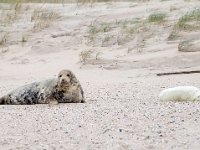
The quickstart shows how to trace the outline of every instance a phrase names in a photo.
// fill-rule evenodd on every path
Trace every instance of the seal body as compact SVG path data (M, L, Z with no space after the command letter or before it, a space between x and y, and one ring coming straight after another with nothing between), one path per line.
M57 84L57 80L55 79L48 79L50 80L45 80L40 82L36 82L29 84L25 85L14 90L1 98L0 99L0 104L14 104L12 105L19 104L46 104L50 102L53 98L52 96L52 92Z
M178 87L170 88L166 89L162 91L161 92L159 96L160 100L163 101L200 101L200 90L197 88L193 86L176 86Z
M61 70L59 74L58 78L45 80L40 82L36 82L29 84L23 86L16 89L4 96L0 98L0 104L10 104L14 105L21 104L47 104L52 102L50 101L55 101L59 103L81 103L85 102L83 89L82 88L79 82L74 75L70 70Z

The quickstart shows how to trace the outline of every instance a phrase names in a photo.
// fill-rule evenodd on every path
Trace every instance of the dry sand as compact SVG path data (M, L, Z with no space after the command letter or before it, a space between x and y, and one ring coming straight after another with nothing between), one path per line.
M155 73L162 72L167 72L181 70L189 70L200 69L200 52L178 52L178 46L179 42L184 39L191 39L199 37L200 33L199 31L192 32L181 32L181 37L169 42L168 37L173 27L174 22L182 15L186 12L200 5L199 1L193 1L189 2L185 1L173 0L160 2L156 1L140 3L125 2L121 3L102 3L93 5L93 7L87 6L81 6L77 7L75 4L55 5L45 4L45 6L40 6L59 13L60 17L53 23L49 27L37 32L33 32L30 17L33 10L29 9L24 13L20 13L23 17L9 27L1 27L0 31L8 30L9 36L7 43L9 47L8 51L0 53L0 94L2 95L19 86L31 82L53 77L62 69L66 68L72 70L80 81L83 86L87 103L81 104L61 104L52 106L46 105L18 106L10 106L6 105L0 106L0 149L74 149L85 149L89 150L102 149L199 149L200 145L200 119L199 102L159 102L158 95L162 89L179 85L191 85L200 87L199 80L199 74L183 75L176 75L157 77ZM150 29L154 34L148 32L140 33L133 39L121 39L125 43L120 45L116 44L115 37L106 43L102 43L102 39L88 43L87 36L88 27L94 20L112 22L122 19L139 18L145 18L154 11L167 11L169 21L161 27L150 25ZM95 52L102 52L100 59L89 58L83 66L79 61L79 54L84 50L91 50ZM24 43L18 42L22 35L26 36L28 40ZM111 33L120 32L117 26ZM136 45L145 39L144 46ZM38 4L31 4L32 7L38 8ZM96 37L102 37L101 33ZM132 48L131 52L126 52Z

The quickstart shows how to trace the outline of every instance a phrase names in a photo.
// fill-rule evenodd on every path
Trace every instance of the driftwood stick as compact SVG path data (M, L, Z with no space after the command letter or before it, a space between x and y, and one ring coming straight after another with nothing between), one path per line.
M183 74L187 74L200 73L200 70L196 70L192 71L184 71L174 72L162 73L158 73L155 75L159 76L170 75Z

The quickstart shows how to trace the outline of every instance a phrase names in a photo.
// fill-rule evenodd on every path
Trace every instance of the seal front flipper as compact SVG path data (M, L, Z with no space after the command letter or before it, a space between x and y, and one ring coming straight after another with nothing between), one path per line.
M58 105L59 104L57 100L52 100L49 102L49 106L56 105Z
M0 100L0 105L5 104L5 97L1 97Z
M0 105L6 104L10 104L10 100L11 101L9 97L9 96L6 95L6 96L1 97L0 100Z

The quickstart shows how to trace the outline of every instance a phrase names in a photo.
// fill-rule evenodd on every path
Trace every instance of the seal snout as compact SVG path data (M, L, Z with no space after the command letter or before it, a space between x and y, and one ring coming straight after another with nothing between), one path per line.
M61 83L65 82L65 80L63 79L61 79Z
M61 79L61 83L64 83L62 84L67 83L67 80L63 79Z
M62 70L59 74L58 79L60 84L62 85L69 84L71 80L71 76L69 71L67 70Z
M60 84L62 85L69 84L70 83L70 79L65 77L61 77L59 80Z

